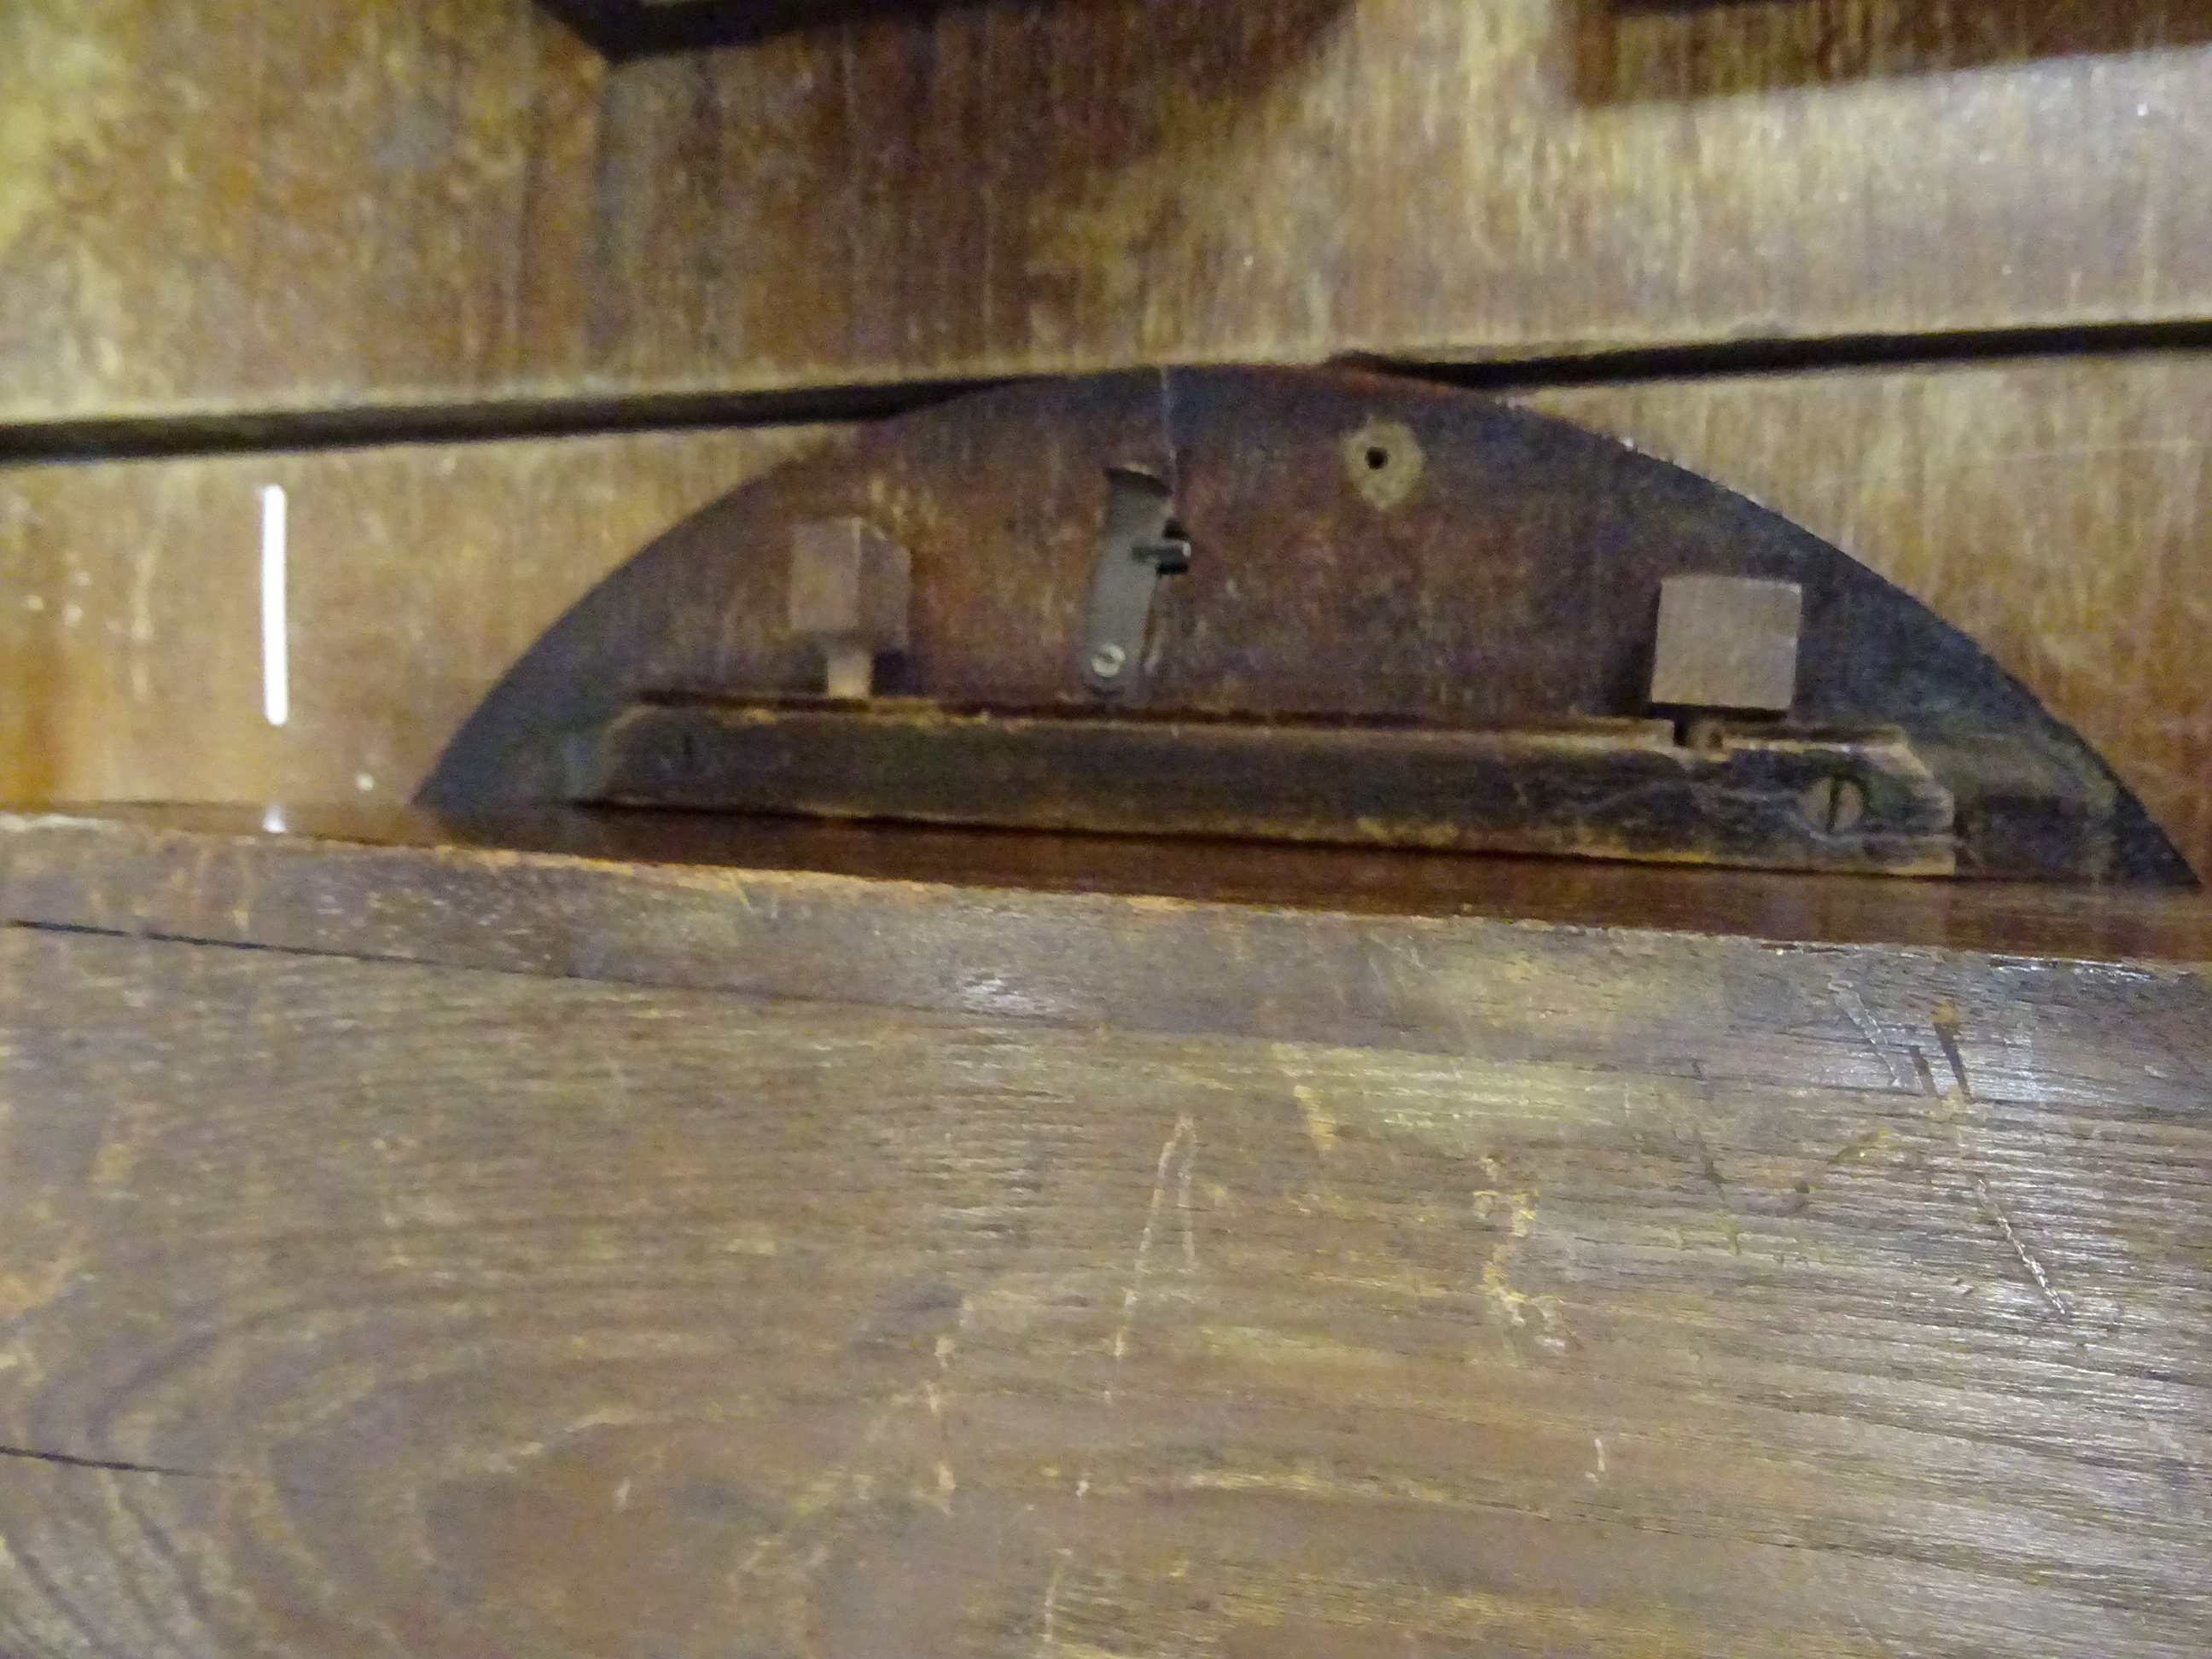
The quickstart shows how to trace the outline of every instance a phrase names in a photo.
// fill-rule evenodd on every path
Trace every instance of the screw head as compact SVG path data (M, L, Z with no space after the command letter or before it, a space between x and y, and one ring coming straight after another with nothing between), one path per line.
M1090 665L1093 673L1102 678L1113 678L1119 676L1126 664L1127 654L1123 647L1116 644L1108 643L1097 647L1091 658Z
M1847 833L1862 821L1867 804L1863 788L1855 781L1847 778L1824 777L1809 785L1801 798L1801 811L1814 832L1829 836Z

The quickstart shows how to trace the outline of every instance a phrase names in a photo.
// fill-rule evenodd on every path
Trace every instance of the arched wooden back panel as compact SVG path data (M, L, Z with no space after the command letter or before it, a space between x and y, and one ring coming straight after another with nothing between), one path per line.
M1212 726L1195 760L1150 737L1117 751L1079 733L1026 771L994 750L1004 787L981 808L916 799L952 768L938 725L788 787L799 811L1113 829L1224 827L1262 835L1316 777L1350 777L1337 817L1294 836L1439 844L1554 763L1540 757L1443 802L1398 794L1357 743L1316 766L1292 759L1263 803L1220 791L1147 821L1146 776L1184 769L1261 778L1273 763L1267 738L1240 750L1217 728L1302 723L1420 732L1554 732L1650 717L1662 583L1713 574L1795 587L1802 600L1787 722L1735 728L1752 745L1777 731L1816 736L1839 756L1871 731L1899 733L1941 823L1883 823L1881 762L1863 819L1740 833L1575 819L1571 832L1468 834L1464 844L1733 862L2187 884L2186 866L2106 766L1964 635L1835 548L1714 483L1566 423L1455 390L1347 370L1206 369L1135 373L1012 386L888 421L734 492L659 538L578 605L520 662L454 739L419 799L446 811L617 797L687 805L780 803L743 785L759 749L725 756L708 780L635 779L590 744L635 705L750 704L739 736L823 685L819 643L792 625L793 550L811 526L860 525L910 562L911 601L874 690L933 710L992 710L1073 720L1113 713L1127 728ZM1115 475L1149 479L1189 552L1186 568L1158 580L1126 690L1104 695L1089 664ZM1113 769L1127 817L1059 786ZM732 727L692 714L655 740L723 744ZM842 742L813 712L777 753ZM1732 774L1697 784L1710 798L1765 787ZM1820 779L1787 772L1790 806ZM1361 788L1398 809L1358 814ZM871 769L893 781L836 793ZM1623 723L1631 747L1668 741Z

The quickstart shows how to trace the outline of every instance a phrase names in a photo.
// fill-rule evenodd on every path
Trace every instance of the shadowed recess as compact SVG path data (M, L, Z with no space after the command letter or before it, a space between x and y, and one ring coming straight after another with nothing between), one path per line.
M2036 59L2159 51L2212 41L2212 3L2197 0L2131 5L2110 0L1563 0L1562 15L1571 46L1571 91L1584 104L1720 97L1791 87L1946 73Z

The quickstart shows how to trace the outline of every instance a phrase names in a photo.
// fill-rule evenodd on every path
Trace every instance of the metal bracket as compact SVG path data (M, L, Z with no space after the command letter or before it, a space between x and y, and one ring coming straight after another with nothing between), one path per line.
M1171 533L1172 499L1167 485L1155 477L1131 469L1108 470L1109 495L1079 667L1085 684L1095 693L1125 696L1142 682L1146 637L1155 587L1159 575L1187 570L1192 552L1188 541Z

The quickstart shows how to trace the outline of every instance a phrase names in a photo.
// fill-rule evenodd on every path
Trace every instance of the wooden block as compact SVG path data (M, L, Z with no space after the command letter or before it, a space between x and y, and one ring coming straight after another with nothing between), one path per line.
M1972 636L2104 755L2204 878L2212 879L2212 676L2202 672L2202 641L2212 635L2212 589L2200 501L2212 484L2212 355L2145 352L2129 356L1577 386L1522 394L1529 404L1604 431L1709 476L1795 520L1907 590Z
M789 568L788 619L791 630L817 643L825 656L829 696L866 698L872 690L874 655L907 648L912 562L908 550L860 519L848 518L800 523L794 530Z
M934 700L893 701L860 709L792 705L783 699L686 700L678 704L642 702L566 742L567 799L579 804L1173 836L1204 836L1929 877L1960 872L1956 801L1901 736L1858 735L1842 740L1738 731L1714 745L1680 744L1671 720L1627 720L1567 732L1491 732L1152 720L948 709ZM1984 877L2048 879L2069 867L2048 836L2014 866L1993 846L1969 868Z
M1727 576L1686 574L1665 578L1662 582L1650 699L1654 704L1786 714L1794 698L1803 594L1795 583Z

